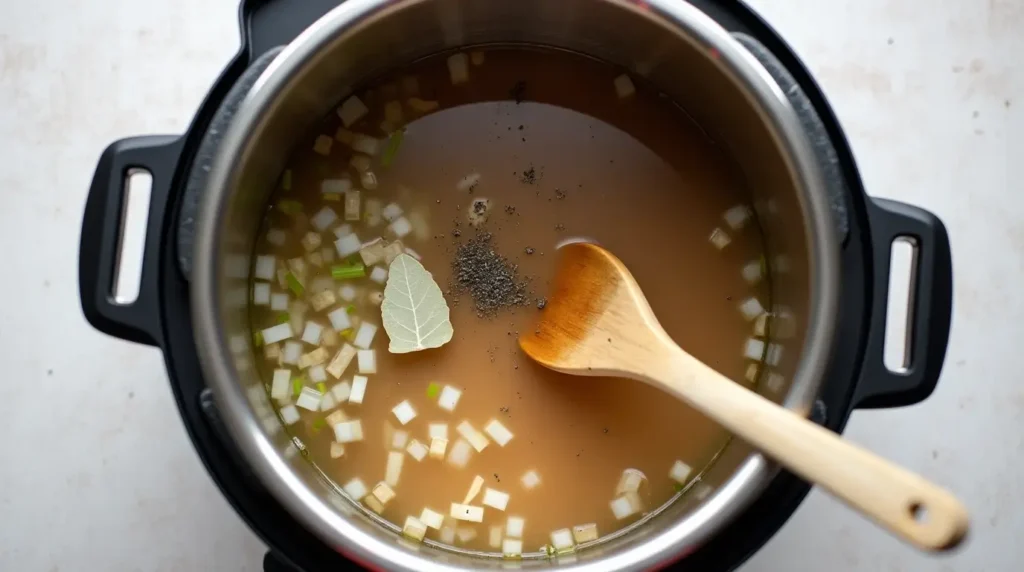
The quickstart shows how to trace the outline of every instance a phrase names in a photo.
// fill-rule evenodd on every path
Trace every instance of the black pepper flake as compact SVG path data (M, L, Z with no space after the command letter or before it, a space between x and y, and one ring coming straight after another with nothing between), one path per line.
M562 200L566 198L566 194L560 189L556 188L554 192L555 192L555 196L558 200Z
M566 228L564 224L558 223L560 224L556 224L554 228L557 231L564 231Z
M524 170L520 177L520 181L525 184L535 184L539 180L538 175L536 170L532 165L528 169Z
M459 293L466 292L473 298L478 316L485 317L495 316L500 311L528 304L531 297L527 280L519 276L518 267L496 251L491 234L487 232L481 232L467 242L460 244L452 263L453 273L452 290Z
M609 432L608 428L604 428L603 431L604 434L607 434Z
M500 483L500 478L498 474L496 473L493 474L493 475L496 480L496 481Z

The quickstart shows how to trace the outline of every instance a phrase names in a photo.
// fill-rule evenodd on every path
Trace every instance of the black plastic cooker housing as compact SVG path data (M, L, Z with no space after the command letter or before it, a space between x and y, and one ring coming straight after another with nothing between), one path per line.
M217 143L239 102L278 50L340 1L336 0L243 0L240 10L242 47L217 79L185 134L132 137L114 142L101 155L89 193L83 219L79 266L80 295L84 316L98 330L123 339L159 347L163 351L171 386L187 431L208 472L236 511L270 548L264 560L264 569L311 572L353 564L306 530L264 489L242 461L220 423L211 393L204 382L192 333L188 280L196 207ZM949 242L944 226L935 216L918 208L866 195L845 135L822 93L799 59L778 35L748 7L736 0L689 0L733 34L776 77L800 115L826 171L836 230L841 238L842 286L839 327L832 362L812 415L814 421L840 433L853 409L898 407L923 401L935 388L946 352L952 306L952 271ZM757 550L785 523L808 492L808 484L783 471L742 515L712 539L672 565L672 569L710 571L735 569ZM149 171L153 178L139 294L132 304L117 304L113 292L123 223L127 176L134 168ZM911 283L909 366L900 372L890 371L882 362L888 293L891 243L898 238L908 238L916 245L915 278Z

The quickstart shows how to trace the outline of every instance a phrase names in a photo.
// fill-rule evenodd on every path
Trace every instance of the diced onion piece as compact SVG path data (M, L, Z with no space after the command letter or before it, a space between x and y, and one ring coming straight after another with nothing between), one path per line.
M505 532L507 537L517 538L521 538L523 534L525 524L525 520L521 517L513 516L509 516L506 523Z
M368 349L371 344L378 329L378 326L366 322L360 324L353 342L356 347L363 349Z
M513 438L513 434L501 423L497 419L493 419L485 425L484 430L499 446L503 447Z
M400 217L403 213L403 211L399 205L395 203L390 203L385 206L381 212L382 217L389 222L394 220Z
M302 355L302 346L299 342L289 341L284 344L282 352L282 363L293 365L297 364Z
M759 374L760 369L759 364L751 363L746 368L744 377L747 382L754 383L757 381Z
M524 487L529 490L536 488L540 484L541 480L539 476L536 471L530 470L521 477L521 482Z
M447 458L448 463L458 468L464 468L469 462L472 452L472 448L470 444L464 440L458 439L452 446Z
M384 108L384 119L394 125L400 125L403 119L403 111L401 102L394 100L385 103Z
M346 416L343 411L337 410L327 415L325 418L327 425L332 428L337 425L348 420Z
M323 194L340 195L352 189L352 181L347 178L340 178L338 179L324 179L321 183L321 193ZM328 226L335 221L331 220L324 228L330 227Z
M708 496L712 491L711 487L705 484L701 483L694 490L694 497L698 500L702 500Z
M626 493L628 494L615 498L610 504L611 509L616 519L621 520L637 514L642 509L639 497L636 493Z
M335 133L335 139L339 142L346 145L351 145L351 144L355 137L355 133L348 129L343 126L337 129Z
M388 270L380 266L378 266L373 268L369 277L371 281L375 282L382 285L386 282L388 275Z
M485 481L482 476L475 476L467 493L462 503L468 505L475 499L482 489Z
M481 432L477 430L467 421L463 421L456 427L456 431L467 441L468 441L477 452L482 452L487 446L489 442L485 436Z
M404 400L393 408L392 411L399 423L404 426L417 416L416 411L408 400Z
M388 244L383 250L383 259L388 266L400 255L404 252L404 244L399 240L395 240Z
M760 261L752 261L743 266L741 272L742 276L746 282L753 285L759 283L762 278L762 265Z
M279 410L281 418L285 425L291 425L299 421L300 415L296 407L290 404L282 407Z
M392 449L400 450L406 447L409 439L409 432L402 430L393 430L390 444Z
M739 309L744 318L748 321L753 321L765 312L765 309L756 297L750 297L740 304Z
M342 331L351 327L352 325L350 316L348 313L346 308L336 308L327 314L327 316L330 321L333 328L338 331Z
M448 443L447 439L443 439L433 438L430 443L429 454L431 458L440 459L444 458Z
M279 229L269 229L266 235L267 242L275 246L280 246L284 245L287 240L287 234L283 230Z
M723 214L723 218L728 226L735 230L739 230L743 228L749 220L752 212L749 206L745 205L738 205L729 209Z
M288 398L291 392L291 371L287 369L275 369L273 373L270 396L276 400L280 400Z
M345 193L344 212L345 221L358 221L360 218L360 199L361 195L360 191L349 191Z
M337 403L333 395L330 391L323 394L319 408L320 412L325 412L329 411L337 406Z
M368 155L355 154L350 158L349 163L352 168L360 174L368 171L372 164L371 159Z
M357 355L358 370L360 374L372 374L377 373L376 360L376 355L375 350L358 350Z
M349 443L363 440L363 432L360 420L350 420L334 425L335 437L336 441L343 443Z
M426 533L427 527L421 520L412 516L408 516L403 527L403 534L408 537L418 541L422 541Z
M473 522L482 522L484 509L479 506L473 506L462 504L452 503L450 509L450 516L457 520Z
M325 135L321 135L316 138L313 147L313 151L318 154L325 156L329 155L333 144L333 138Z
M364 212L363 219L367 227L375 227L380 224L383 218L382 211L383 207L380 201L376 199L366 199L364 206Z
M676 460L670 470L669 477L680 484L685 484L689 475L691 472L691 467L680 460Z
M460 542L464 543L468 543L476 538L478 535L477 531L473 528L469 527L456 527L455 532L456 536Z
M323 331L323 327L315 322L310 321L306 323L301 340L306 343L313 345L319 345Z
M763 358L765 345L763 341L753 338L747 340L744 349L744 357L752 360L759 361Z
M767 345L767 351L765 355L765 362L768 366L777 367L781 361L783 349L783 345L773 343Z
M453 412L461 396L461 391L447 384L442 390L438 400L438 406L443 409L450 412Z
M280 344L269 344L264 347L264 357L268 360L279 360L281 356L280 348Z
M314 232L308 232L302 237L301 244L307 252L312 252L320 247L322 241L321 234Z
M271 344L286 340L293 337L293 333L290 324L286 323L263 329L261 333L264 344Z
M354 301L357 295L356 289L350 285L345 285L340 287L338 291L339 297L346 302L350 302ZM347 319L347 312L346 317Z
M485 488L482 503L487 506L503 511L507 508L510 495L507 493L490 488Z
M709 238L711 242L717 249L721 250L730 244L731 240L727 233L716 227Z
M310 297L310 303L314 310L318 312L322 311L327 308L336 303L335 293L330 290L324 290L318 292Z
M501 547L502 544L503 528L501 525L492 525L489 529L489 546L496 549Z
M629 76L625 74L621 74L614 79L614 86L616 94L620 98L626 98L633 95L636 91L633 83Z
M364 498L368 494L368 490L365 484L359 478L353 478L341 488L354 500L358 501Z
M330 447L330 456L333 460L344 456L345 448L343 444L336 442L331 442Z
M337 113L343 124L346 128L351 126L368 114L369 109L357 96L353 95L344 101L342 105L337 109Z
M481 176L479 173L475 172L462 177L456 184L456 189L463 192L467 192L474 188L479 183Z
M443 515L428 508L424 508L419 518L421 522L428 527L438 530L442 527L444 519Z
M641 484L648 479L643 472L632 468L626 468L623 472L615 488L615 496L620 496L630 492L638 492Z
M454 85L462 84L468 81L469 77L468 62L468 58L466 54L461 52L452 55L447 58L447 62L451 83Z
M365 135L357 134L351 145L352 148L355 152L364 154L371 157L378 154L380 146L380 141L376 138Z
M253 283L252 292L252 301L254 305L262 306L269 305L271 300L271 287L269 283L261 282Z
M475 66L479 66L483 64L485 60L485 53L482 51L474 51L470 53L470 59L471 63Z
M407 453L417 461L422 461L428 454L429 450L427 446L415 439L412 439L406 448Z
M254 278L264 280L273 280L275 276L276 266L276 257L271 255L257 255L253 272Z
M557 551L561 552L571 550L574 546L572 533L569 528L564 528L552 532L550 536L552 545L555 549Z
M432 439L448 439L448 425L444 423L430 423L428 426L428 436Z
M331 225L335 223L338 217L335 211L329 207L325 206L318 211L310 220L310 224L319 231L322 232L328 229Z
M573 527L572 532L573 538L578 545L586 542L597 540L599 536L596 523L587 523L589 524L578 525Z
M450 545L454 543L456 538L455 526L447 525L449 526L443 526L440 531L439 538L442 542Z
M768 320L769 320L771 314L765 313L759 316L755 319L754 326L754 335L758 337L766 337L767 333Z
M276 293L271 295L270 304L270 309L274 311L287 311L289 304L289 296L285 293Z
M346 258L358 252L362 248L362 243L356 234L352 233L341 237L335 241L335 247L339 257L342 258Z
M308 253L307 258L308 262L313 266L317 268L322 268L324 263L322 256L320 252L313 252L309 254Z
M379 482L370 493L380 502L385 505L393 499L397 495L391 487L398 486L387 482ZM402 460L402 456L399 453L398 458ZM399 472L400 470L400 460L399 462Z
M342 345L338 352L330 362L326 369L329 374L336 379L339 379L355 357L357 350L352 346L346 343Z
M386 247L382 239L378 238L361 247L359 253L364 265L368 267L372 266L385 259L386 253Z
M397 237L402 238L412 232L413 228L409 220L404 217L398 217L397 219L393 220L389 226L389 228Z
M378 179L374 172L370 171L367 171L360 174L360 182L364 189L369 190L375 190L378 186Z
M777 393L783 389L785 382L784 378L781 374L774 372L770 372L765 382L765 386L770 392Z
M405 102L410 108L419 113L428 113L436 110L440 107L438 101L434 100L427 100L417 97L411 97Z
M329 263L335 260L336 252L333 248L325 247L320 250L321 257L324 263Z
M305 369L326 362L329 357L329 352L324 348L320 347L310 352L302 355L298 360L297 364L300 369Z
M522 541L520 540L507 538L502 541L502 555L509 557L520 557L522 554Z
M375 497L373 495L369 495L364 498L363 502L369 509L378 514L382 513L384 509L384 505Z
M367 377L360 375L354 375L352 381L352 387L348 402L352 403L361 404L364 400L368 379Z

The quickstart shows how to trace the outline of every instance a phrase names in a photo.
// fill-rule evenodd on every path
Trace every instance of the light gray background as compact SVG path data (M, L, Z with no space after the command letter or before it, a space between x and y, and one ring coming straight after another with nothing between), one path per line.
M0 429L0 571L66 570L258 570L263 548L218 494L191 448L176 412L159 352L99 335L83 321L77 295L77 247L85 193L101 149L126 134L182 133L204 94L238 45L235 0L56 0L0 2L0 267ZM1020 183L1024 130L1024 4L1019 0L788 0L751 2L787 38L819 80L850 137L868 192L925 206L946 221L953 241L956 299L952 338L942 382L926 404L901 410L855 413L846 436L951 488L965 499L973 514L972 538L961 552L941 560L923 556L892 539L819 492L813 493L779 535L744 568L744 572L1011 571L1024 559L1022 467L1024 463L1024 380L1021 376L1024 269L1024 200Z

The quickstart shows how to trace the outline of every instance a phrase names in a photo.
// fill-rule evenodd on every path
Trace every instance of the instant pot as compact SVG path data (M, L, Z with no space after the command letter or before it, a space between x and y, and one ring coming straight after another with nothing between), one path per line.
M314 571L353 564L385 570L453 570L554 567L584 571L674 567L681 570L731 570L743 562L780 528L810 489L735 438L695 487L640 522L631 531L564 557L526 557L521 561L480 558L428 542L418 545L403 541L312 471L276 418L258 376L246 324L249 259L261 212L291 147L337 100L345 87L422 56L466 45L499 44L547 45L581 52L626 67L675 99L735 161L751 190L758 221L767 238L773 313L791 321L785 356L763 376L757 391L838 433L854 409L904 406L928 398L938 380L948 339L953 292L949 242L941 221L919 208L866 196L844 134L814 80L784 42L744 4L725 0L517 0L249 0L240 7L242 47L210 91L185 135L138 136L114 142L101 155L83 217L79 275L82 308L91 325L108 334L161 348L178 407L197 452L225 497L268 546L266 569ZM134 303L118 304L114 295L129 175L140 169L153 175L139 293ZM906 239L914 246L906 366L895 372L883 365L891 244Z

